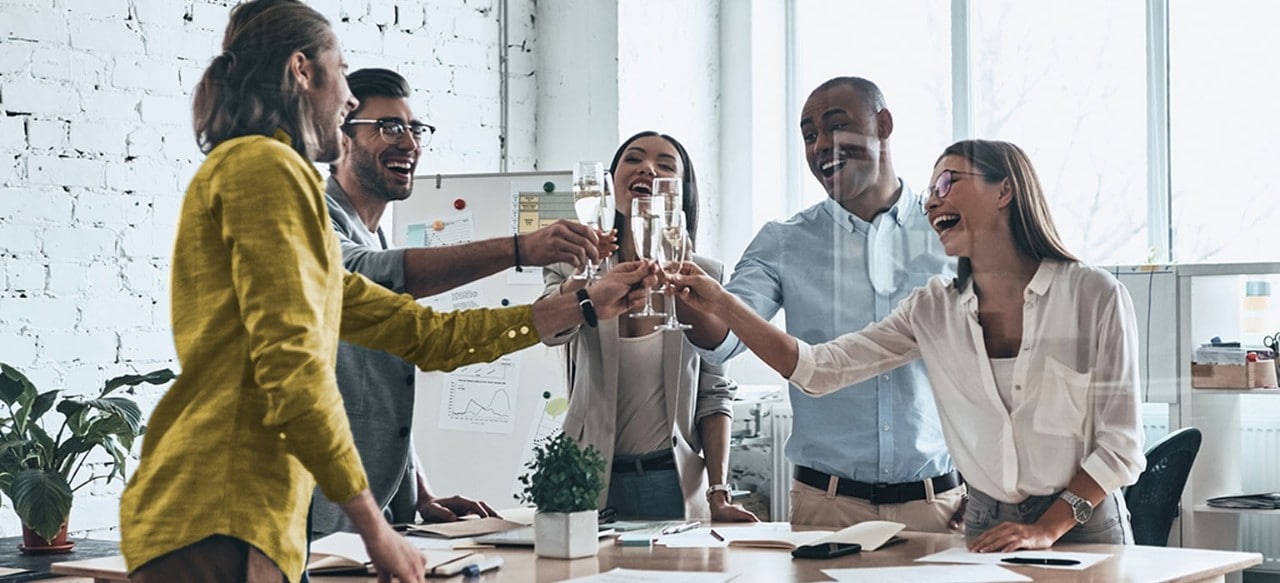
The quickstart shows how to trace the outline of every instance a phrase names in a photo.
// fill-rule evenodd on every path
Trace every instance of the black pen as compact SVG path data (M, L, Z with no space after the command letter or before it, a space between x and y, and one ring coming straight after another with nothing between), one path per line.
M1079 560L1070 559L1054 558L1022 557L1007 557L1000 560L1006 563L1024 565L1068 566L1072 566L1080 564Z

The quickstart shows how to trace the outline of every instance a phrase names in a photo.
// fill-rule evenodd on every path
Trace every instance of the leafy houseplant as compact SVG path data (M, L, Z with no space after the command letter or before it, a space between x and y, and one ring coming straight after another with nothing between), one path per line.
M581 447L564 433L560 434L535 448L535 458L525 465L531 472L520 476L519 480L524 486L520 501L534 504L537 508L535 519L535 554L546 557L573 558L596 555L598 547L596 504L604 483L602 476L606 463L593 446Z
M10 499L26 530L37 536L26 538L25 548L47 547L71 549L65 542L66 524L75 491L97 480L123 479L127 456L135 439L144 432L139 405L125 396L107 396L121 387L146 383L157 385L171 381L176 377L170 369L161 369L142 375L125 375L108 380L96 397L65 396L58 400L59 390L40 392L26 376L9 365L0 363L0 428L0 491ZM81 476L86 460L95 448L100 448L112 456L108 472ZM41 423L42 417L56 405L56 411L65 418L52 436Z

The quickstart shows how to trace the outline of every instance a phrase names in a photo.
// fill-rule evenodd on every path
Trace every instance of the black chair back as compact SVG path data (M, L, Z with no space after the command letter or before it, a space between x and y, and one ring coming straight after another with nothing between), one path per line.
M1195 427L1187 427L1169 434L1151 446L1146 452L1147 466L1136 482L1125 490L1125 500L1131 514L1135 541L1138 545L1166 546L1173 521L1177 516L1181 496L1190 471L1201 444L1203 434Z

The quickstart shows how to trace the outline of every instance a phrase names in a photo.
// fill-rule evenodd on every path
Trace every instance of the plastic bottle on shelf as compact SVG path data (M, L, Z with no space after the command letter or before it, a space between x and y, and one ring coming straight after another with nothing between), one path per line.
M1262 280L1247 280L1245 284L1245 293L1242 304L1241 321L1241 345L1246 346L1264 346L1264 337L1271 335L1276 331L1275 309L1271 296L1271 282Z

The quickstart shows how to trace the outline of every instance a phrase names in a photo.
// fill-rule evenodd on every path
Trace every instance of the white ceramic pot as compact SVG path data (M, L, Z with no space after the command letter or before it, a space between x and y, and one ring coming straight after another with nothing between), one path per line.
M568 513L539 512L534 516L535 540L534 551L537 556L551 558L572 559L597 555L599 543L597 510L592 510Z

